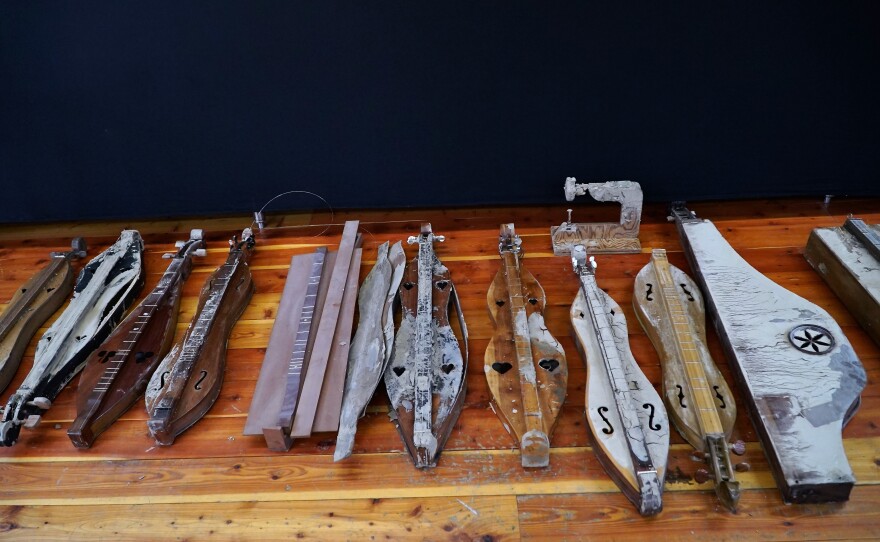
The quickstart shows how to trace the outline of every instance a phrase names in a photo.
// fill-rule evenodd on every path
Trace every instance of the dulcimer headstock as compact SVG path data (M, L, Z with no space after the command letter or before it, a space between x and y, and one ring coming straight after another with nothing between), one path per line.
M255 244L255 239L251 228L245 228L242 232L240 240L236 235L232 237L229 242L230 246L230 255L235 254L240 254L243 261L248 261L253 251Z
M433 233L431 223L423 223L421 226L421 230L419 236L410 236L407 240L408 244L414 244L418 243L420 245L427 244L431 245L434 241L441 242L445 242L445 236L440 236Z
M71 260L83 258L87 255L87 245L85 239L82 237L77 237L72 240L71 246L71 250L60 252L51 252L50 255L54 258L63 258L69 261Z
M499 253L509 252L518 256L522 256L522 240L515 232L514 223L510 223L506 224L502 224L499 239Z
M696 213L687 209L685 201L673 201L670 205L667 220L671 222L681 223L694 222L699 222L702 220L696 217Z
M186 241L176 241L174 246L178 249L177 253L167 253L163 254L163 258L168 259L183 259L194 256L200 257L204 257L206 254L203 229L193 229L190 233L190 238Z
M574 272L580 276L591 275L595 276L595 270L597 265L593 256L587 256L586 248L582 245L577 245L572 249L571 256Z

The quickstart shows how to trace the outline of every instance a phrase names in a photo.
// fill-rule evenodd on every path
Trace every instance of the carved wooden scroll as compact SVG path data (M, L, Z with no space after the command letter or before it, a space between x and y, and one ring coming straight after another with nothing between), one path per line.
M869 225L856 218L848 218L843 227L821 228L814 229L809 238L804 255L809 263L820 275L856 318L859 323L878 345L880 342L880 225Z
M613 201L621 204L621 215L619 223L572 223L571 218L571 210L569 210L568 219L559 226L551 226L551 236L555 255L570 255L574 246L582 245L591 253L637 253L642 251L638 236L643 197L639 183L628 181L617 181L602 183L577 184L574 177L566 178L565 191L566 199L571 202L576 196L588 193L597 201Z
M155 288L144 299L88 358L80 379L76 397L77 415L67 434L76 447L89 448L96 438L132 406L143 393L152 374L170 348L175 332L182 287L192 269L192 256L205 256L202 230L192 230L189 241L177 241L177 254L164 254L172 260Z
M718 334L748 404L751 417L785 501L799 503L847 500L855 480L846 457L841 436L842 428L856 410L867 378L864 369L838 324L821 308L779 286L754 269L736 253L710 221L696 218L681 202L671 207L685 253L703 291Z
M162 360L150 380L145 395L146 406L149 417L146 425L159 445L171 445L176 437L203 417L214 403L219 394L225 372L227 341L232 329L253 295L255 288L248 262L256 243L249 227L242 232L240 241L236 236L230 240L230 250L225 263L212 273L203 286L194 316L182 339L173 345L170 351Z
M401 300L402 317L395 339L390 362L384 376L385 385L391 402L391 416L416 467L423 468L436 466L437 459L459 416L465 396L467 358L467 331L458 303L457 295L448 270L435 255L433 244L435 240L442 242L445 238L433 234L430 224L424 223L420 235L410 237L407 242L420 245L418 255L408 263L399 292ZM449 319L449 306L451 302L458 315L458 331L464 343L463 350Z
M86 244L82 238L73 239L72 251L51 253L49 263L20 287L16 291L0 318L0 392L4 391L16 373L27 346L41 325L45 323L66 300L73 289L74 275L70 262L86 256Z
M361 285L358 295L359 324L352 340L348 358L348 369L334 457L335 462L349 457L352 452L358 419L362 416L380 381L390 358L394 335L393 306L405 267L405 254L399 241L389 249L387 241L379 247L376 264Z
M121 319L125 310L138 295L144 284L142 258L143 244L140 234L134 230L125 230L114 244L88 263L80 272L70 304L40 339L36 349L34 365L18 390L10 398L3 412L3 420L0 424L0 444L10 446L16 443L22 425L35 426L63 388L82 368L88 356L109 334Z
M619 305L597 285L594 273L595 263L587 260L586 251L582 246L575 246L572 255L572 262L581 284L581 289L572 306L570 314L576 344L585 360L587 369L586 412L589 434L599 461L627 498L646 516L657 514L662 510L662 497L669 445L669 427L666 411L659 396L638 366L630 350L625 317Z
M696 478L706 480L713 478L718 499L731 510L735 511L740 494L729 452L744 453L744 444L740 441L731 447L728 443L736 417L736 407L730 389L711 357L706 344L705 311L702 297L697 286L683 271L669 264L664 249L654 249L650 262L638 274L635 281L633 304L638 318L660 357L663 374L663 396L672 420L684 438L704 456L711 471L698 470Z
M566 396L568 369L564 351L556 339L551 335L544 322L543 312L546 304L544 290L532 274L522 266L521 238L515 234L514 224L503 224L501 228L499 248L503 264L488 290L487 301L495 332L486 350L484 368L493 401L493 408L520 446L522 465L526 467L545 467L549 465L550 453L550 439Z
M290 269L245 426L244 435L264 436L269 449L276 451L287 451L295 438L309 437L313 432L334 431L338 428L357 290L361 253L357 221L348 221L345 226L338 251L329 253L322 247L312 254L296 256L292 259Z

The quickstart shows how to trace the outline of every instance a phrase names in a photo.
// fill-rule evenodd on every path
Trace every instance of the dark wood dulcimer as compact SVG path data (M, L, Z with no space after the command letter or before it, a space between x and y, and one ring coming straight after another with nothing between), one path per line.
M214 403L220 392L225 370L227 341L233 327L253 295L255 288L248 262L255 244L252 231L246 227L239 240L235 235L230 242L230 251L225 263L212 273L203 286L195 314L183 337L162 360L149 382L145 395L149 430L160 445L171 445L176 437L203 417Z
M71 250L64 252L52 252L48 264L17 289L12 298L0 317L0 392L4 391L14 376L18 369L27 346L41 325L49 319L67 299L74 287L74 274L70 261L86 256L86 244L84 238L78 237L73 240Z
M399 292L402 310L401 321L396 335L391 359L384 378L392 409L391 416L417 468L436 467L436 461L457 420L464 402L467 364L467 330L460 310L456 293L448 270L434 254L433 241L445 241L444 236L434 236L430 224L424 223L420 235L409 237L408 242L419 246L418 256L407 265ZM463 351L449 320L449 307L451 303L458 314L459 331L464 343Z
M633 304L637 316L660 357L663 375L663 396L670 416L683 437L704 456L711 471L700 469L695 477L700 480L714 479L716 493L720 501L734 512L740 495L739 482L736 481L729 451L740 454L744 452L744 444L740 441L731 446L728 442L736 419L736 408L731 391L710 355L706 343L705 310L702 297L697 286L683 271L669 264L665 249L654 249L651 260L638 274L635 281Z
M152 374L169 349L175 333L182 288L192 269L192 256L205 256L202 230L192 230L189 241L177 241L177 254L164 254L171 262L155 287L88 359L81 375L76 399L77 415L67 434L75 446L82 448L90 447L96 438L132 406L143 393Z
M568 369L564 351L545 325L543 314L546 303L544 290L532 274L522 266L521 238L515 234L514 224L503 224L501 229L499 248L502 264L488 291L487 301L495 332L486 350L484 370L493 399L493 408L520 445L522 466L527 467L547 467L550 459L550 439L566 396Z
M750 415L785 501L803 503L847 500L855 480L844 450L841 431L858 406L861 392L866 383L866 373L839 325L821 308L781 287L750 266L726 241L712 222L698 218L680 202L673 204L671 213L679 232L683 248L703 292L722 345L749 407Z
M0 424L0 444L11 447L17 441L22 425L34 427L67 383L79 373L89 355L110 333L142 289L144 282L142 257L143 241L136 230L124 230L115 243L88 263L79 274L71 302L38 342L33 367L19 388L10 398L3 412L3 420Z
M630 350L625 316L619 305L597 285L593 258L588 261L586 251L581 244L572 249L573 267L580 280L581 288L571 308L570 314L576 343L587 364L586 417L590 436L599 461L624 494L645 517L662 511L662 498L669 446L669 428L667 414L660 397L638 366Z

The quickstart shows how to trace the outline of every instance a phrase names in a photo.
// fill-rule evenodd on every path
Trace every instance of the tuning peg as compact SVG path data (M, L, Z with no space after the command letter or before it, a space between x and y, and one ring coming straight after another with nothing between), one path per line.
M746 462L743 462L736 465L735 465L734 469L738 472L745 472L750 470L750 464Z
M597 264L594 256L590 256L589 258L589 262L593 269L595 269L597 268Z
M705 469L698 469L694 475L694 479L697 483L701 484L715 478Z
M434 240L440 242L445 242L446 239L445 236L441 235L439 236L434 236Z
M742 456L745 452L745 444L742 440L738 440L730 445L730 451L738 456Z
M193 255L199 257L205 257L207 253L205 248L201 248L194 251Z
M203 240L204 238L204 233L202 229L192 229L190 233L190 239L195 240Z
M175 248L181 248L185 246L186 242L184 241L179 240L175 242Z
M170 259L174 257L175 255L176 254L168 253L164 253L162 256L163 259Z
M35 406L43 410L48 410L51 406L51 401L44 397L38 397L26 403L27 405L31 406Z
M264 217L262 213L263 212L258 211L254 213L254 219L258 227L258 229L262 234L264 227Z
M34 428L38 426L41 420L41 416L37 415L29 415L25 420L23 425L28 428Z
M414 244L418 242L418 237L416 236L409 236L407 240L407 243L410 244Z
M572 213L573 209L567 209L567 219L566 223L569 224L573 223L572 222Z

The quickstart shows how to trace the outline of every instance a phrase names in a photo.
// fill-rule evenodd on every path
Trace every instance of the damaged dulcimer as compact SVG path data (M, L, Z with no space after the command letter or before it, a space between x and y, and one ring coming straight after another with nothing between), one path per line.
M585 247L578 245L571 250L573 267L580 280L581 288L572 306L570 315L576 343L587 363L586 417L590 436L599 461L624 494L645 517L662 511L662 497L669 445L669 429L666 411L658 394L638 366L630 351L625 317L619 305L596 284L595 263L591 257L588 262Z
M740 494L739 482L736 481L729 451L741 454L745 451L741 440L733 445L728 444L736 417L736 406L730 389L711 357L706 344L705 311L702 297L697 286L683 271L669 264L665 249L654 249L651 260L636 276L633 303L637 317L660 357L663 375L663 396L673 422L686 440L704 456L711 471L699 470L695 478L704 480L713 479L718 498L730 510L735 511ZM741 471L747 464L742 463L737 466Z
M564 351L556 339L551 335L544 322L543 312L546 302L544 290L532 274L522 266L521 238L515 234L514 224L503 224L501 228L499 247L502 265L487 293L487 301L495 332L486 350L484 369L492 396L494 409L517 441L521 450L521 459L523 467L547 467L550 459L550 439L566 396L568 369Z
M866 383L866 373L852 347L839 326L825 310L781 287L750 266L727 242L711 221L698 218L680 202L672 204L671 215L677 226L685 254L703 292L722 345L748 405L751 417L776 480L786 502L809 503L847 500L855 480L844 450L841 431L858 407L861 391Z
M22 425L34 427L67 383L79 373L89 355L109 334L142 289L144 282L142 258L143 242L139 233L134 230L125 230L114 244L88 263L79 274L72 299L68 306L41 338L36 349L34 365L20 387L10 398L3 412L3 420L0 424L0 445L11 446L17 441Z
M227 341L233 327L253 295L255 288L248 262L255 244L251 230L246 228L239 239L234 236L230 241L230 251L225 263L212 273L203 286L194 316L182 339L174 345L162 361L149 382L145 395L149 430L160 445L171 445L176 437L203 417L218 398L225 370Z
M76 398L77 416L67 433L74 445L81 448L90 447L96 438L123 414L144 393L148 380L170 347L175 333L182 288L192 269L192 256L205 256L202 230L193 230L188 241L177 241L177 254L164 254L171 262L155 287L88 359L81 375Z
M74 282L74 275L70 261L86 256L86 245L83 238L74 238L70 252L52 252L47 265L16 290L8 305L0 317L0 392L4 391L17 371L27 346L41 325L45 323L67 299L73 288Z
M407 266L399 292L403 316L395 338L391 359L384 378L392 409L391 416L416 467L434 467L462 409L465 394L467 359L467 331L460 309L456 292L447 269L434 254L433 241L445 241L444 236L434 236L430 224L422 224L420 236L411 236L407 242L420 245L418 255ZM456 310L461 337L465 345L463 351L448 318L450 302Z

